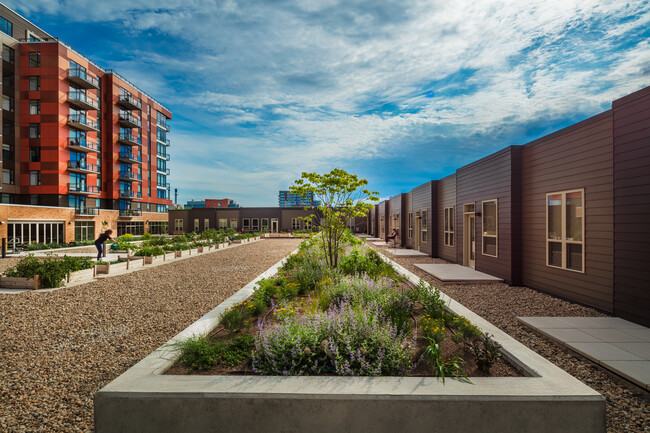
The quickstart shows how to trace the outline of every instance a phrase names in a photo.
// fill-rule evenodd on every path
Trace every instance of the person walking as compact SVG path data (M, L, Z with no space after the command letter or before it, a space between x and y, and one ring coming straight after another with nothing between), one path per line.
M98 251L97 260L97 261L101 261L102 256L103 252L103 243L107 241L108 239L113 240L110 235L114 232L111 230L107 230L106 232L102 233L99 237L95 242L95 245Z

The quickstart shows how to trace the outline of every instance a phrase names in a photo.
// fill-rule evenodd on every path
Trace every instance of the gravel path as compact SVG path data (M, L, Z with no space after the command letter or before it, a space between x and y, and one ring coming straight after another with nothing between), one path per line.
M0 432L87 432L93 429L93 394L296 248L300 241L292 238L257 242L117 277L47 293L27 293L0 297L0 398Z
M444 287L438 286L443 292L500 328L533 350L606 397L607 401L607 429L608 433L650 432L650 398L648 393L641 391L622 379L613 377L598 366L576 354L570 353L547 338L538 335L517 321L516 316L607 316L600 311L565 300L525 287L509 286L503 283L474 285L445 284ZM370 245L421 278L433 284L438 284L430 275L415 267L414 264L433 263L449 263L443 260L426 257L395 257L385 251L387 247Z

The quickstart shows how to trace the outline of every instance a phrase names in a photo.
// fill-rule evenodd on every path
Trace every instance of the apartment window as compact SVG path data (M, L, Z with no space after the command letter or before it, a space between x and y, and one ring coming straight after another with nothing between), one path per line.
M15 53L14 49L3 44L2 49L3 47L2 56L3 60L13 64L15 61Z
M2 109L6 111L13 112L14 110L14 98L10 96L4 95L3 94L2 101Z
M1 31L6 34L13 37L13 23L10 21L2 17L0 17L0 31Z
M226 229L228 225L228 220L224 218L220 218L222 219L219 219L219 229Z
M40 171L31 171L29 172L30 176L30 185L34 186L35 185L40 185L41 183L40 175Z
M163 204L157 204L156 207L156 212L165 213L167 212L167 206Z
M485 255L496 257L498 256L498 216L497 199L486 201L482 202L483 211L482 209L482 254Z
M75 221L75 241L79 242L83 241L94 240L94 233L95 223L92 221Z
M230 228L237 229L237 218L231 218L230 221Z
M411 239L413 238L413 213L408 213L408 238Z
M37 123L30 123L29 126L29 138L40 138L41 134L41 129L40 127L41 125Z
M307 218L303 219L304 227L305 230L311 230L312 226L312 223L310 218L308 216Z
M30 77L29 78L29 91L40 91L40 76L32 76Z
M454 207L445 207L444 210L444 245L450 247L454 246Z
M208 230L210 228L209 225L210 225L209 223L209 219L204 219L204 230Z
M30 100L29 103L29 114L32 115L37 115L41 113L40 100Z
M299 223L299 219L297 218L292 218L291 227L292 230L299 230L300 228Z
M252 218L251 223L251 230L254 231L259 231L259 218Z
M2 182L4 184L12 185L15 183L14 180L14 171L9 169L3 169L2 174L3 175Z
M572 190L563 192L552 193L546 195L547 205L547 265L553 267L575 271L584 272L584 190Z
M168 229L168 222L164 221L153 221L149 222L149 233L161 235L167 233Z
M267 218L262 218L261 221L261 227L262 231L268 231L269 225L269 219Z
M64 222L48 222L26 221L20 222L12 222L7 224L8 236L9 239L18 238L18 242L26 244L37 243L60 243L64 242Z
M183 232L183 219L175 219L175 232Z
M40 52L30 52L29 55L29 67L40 67L41 63L41 57Z
M199 233L200 232L199 219L194 219L194 231L195 233Z
M428 242L428 210L425 210L421 211L421 241L425 243Z
M136 222L137 221L129 222L118 222L117 227L118 231L118 235L128 234L132 234L137 236L144 235L144 221Z
M242 229L245 230L250 230L250 219L248 218L243 218L242 223Z

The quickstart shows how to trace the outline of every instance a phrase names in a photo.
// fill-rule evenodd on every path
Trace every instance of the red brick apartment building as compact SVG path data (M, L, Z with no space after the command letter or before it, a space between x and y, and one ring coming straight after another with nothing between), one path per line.
M523 285L586 304L645 325L650 325L650 86L614 101L610 110L524 145L511 146L461 168L443 179L431 181L376 205L368 217L368 224L373 235L384 238L394 228L398 229L400 244L455 263L462 264L501 278L513 285Z
M0 4L0 37L2 44L2 90L3 104L0 116L2 123L2 177L0 181L0 238L17 238L20 243L47 242L65 242L93 239L99 234L103 220L119 233L167 233L167 207L172 204L169 199L168 138L170 110L120 75L97 65L82 54L48 34L13 11Z

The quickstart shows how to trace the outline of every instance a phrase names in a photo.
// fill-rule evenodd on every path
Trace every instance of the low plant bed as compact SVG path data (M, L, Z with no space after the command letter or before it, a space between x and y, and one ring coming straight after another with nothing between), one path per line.
M71 256L55 257L37 258L30 254L20 260L17 265L11 268L6 271L6 277L21 278L27 280L32 279L37 275L40 282L40 288L55 288L60 287L65 284L65 281L70 279L70 275L75 272L93 268L96 262L86 257L75 257Z
M196 336L175 345L181 354L177 362L165 374L281 375L288 376L311 375L362 376L423 376L454 377L470 383L470 377L507 377L522 376L516 369L500 356L500 347L468 320L447 310L439 292L428 284L411 285L373 250L350 249L337 268L329 268L319 255L318 239L304 242L298 254L290 258L276 277L261 281L252 297L224 312L219 326L207 336Z

